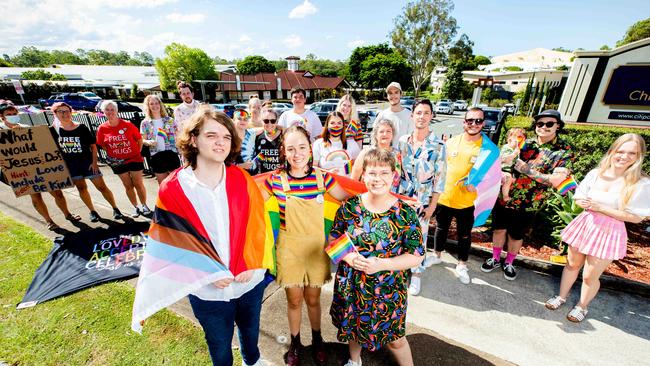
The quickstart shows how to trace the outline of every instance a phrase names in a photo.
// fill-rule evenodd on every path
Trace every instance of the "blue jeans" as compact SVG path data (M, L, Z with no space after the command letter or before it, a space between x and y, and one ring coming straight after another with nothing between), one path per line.
M228 301L205 301L193 295L188 296L195 316L199 321L204 331L213 365L232 365L233 361L231 344L234 331L234 325L237 324L242 355L244 362L248 365L252 365L259 360L260 356L258 345L260 318L261 307L265 285L263 280L251 290L239 298Z

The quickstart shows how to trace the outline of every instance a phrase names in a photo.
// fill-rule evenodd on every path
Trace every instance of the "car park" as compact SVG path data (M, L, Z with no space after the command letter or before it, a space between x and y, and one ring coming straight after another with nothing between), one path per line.
M337 104L333 103L328 103L318 102L320 103L315 103L310 106L311 111L312 111L317 114L322 124L324 124L325 121L329 113L330 113L336 110Z
M363 110L358 110L359 120L362 130L365 131L371 130L376 118L378 114L378 110L372 109L365 110L361 109Z
M248 104L240 103L239 104L235 104L234 107L236 109L242 109L247 110L248 106Z
M467 101L463 100L456 100L453 104L454 111L455 110L463 111L467 110L468 105Z
M230 117L231 118L232 118L235 110L235 107L231 104L218 103L216 104L211 104L211 106L215 108L216 111L224 113Z
M142 109L139 107L124 101L115 100L117 101L113 101L118 105L118 112L142 112Z
M447 103L451 105L453 104L453 101L450 99L442 99L437 102L439 103L443 103L441 102Z
M96 100L98 101L102 99L94 93L92 92L79 92L78 94L92 100Z
M488 107L483 109L485 119L482 131L494 142L497 143L499 138L500 132L504 123L504 118L505 114L501 109L497 108L490 108Z
M516 106L514 104L510 103L506 104L503 107L508 114L514 114L516 109Z
M453 114L454 110L452 104L448 102L444 102L440 101L435 107L435 113L440 114Z
M401 106L410 110L412 110L415 103L415 99L412 97L402 97L400 100L400 104Z
M272 103L272 108L276 113L279 116L283 113L292 109L294 105L287 103L277 102L273 102L275 103Z
M99 101L99 100L90 99L77 93L62 93L53 95L46 99L39 99L38 101L41 107L45 109L52 106L55 103L60 102L64 102L71 106L75 110L81 110L94 111Z
M339 98L327 98L329 99L325 99L319 102L323 103L331 103L338 104L339 100Z

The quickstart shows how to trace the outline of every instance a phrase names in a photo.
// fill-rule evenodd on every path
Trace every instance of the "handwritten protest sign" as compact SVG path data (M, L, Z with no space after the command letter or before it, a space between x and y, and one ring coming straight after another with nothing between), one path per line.
M0 130L0 163L2 167L2 171L17 197L28 194L58 190L72 186L72 181L63 157L50 132L48 127L43 125L29 128L17 128Z

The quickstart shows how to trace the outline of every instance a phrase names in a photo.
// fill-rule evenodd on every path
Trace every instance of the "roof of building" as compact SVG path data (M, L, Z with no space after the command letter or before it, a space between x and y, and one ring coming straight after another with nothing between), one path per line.
M281 90L290 90L294 87L300 87L306 90L327 89L336 89L344 82L344 78L340 77L328 77L310 74L311 72L303 70L295 71L284 70L274 73L259 73L251 75L239 75L240 82L265 82L258 84L241 83L241 91L269 91L278 90L277 82L277 78L281 78ZM236 75L228 73L220 73L220 81L231 81L234 83L218 84L221 91L237 91L236 80Z

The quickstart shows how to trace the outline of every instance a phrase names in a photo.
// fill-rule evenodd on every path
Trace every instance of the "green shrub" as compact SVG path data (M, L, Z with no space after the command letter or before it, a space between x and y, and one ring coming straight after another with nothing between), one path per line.
M495 107L499 108L504 106L504 105L509 103L510 102L506 99L494 99L490 101L489 106L491 107Z
M551 228L550 235L553 238L553 247L560 247L562 243L560 235L562 230L576 217L584 210L581 207L577 205L573 199L573 192L569 192L564 196L556 192L555 191L539 214L541 219L546 221L550 224L543 226Z

